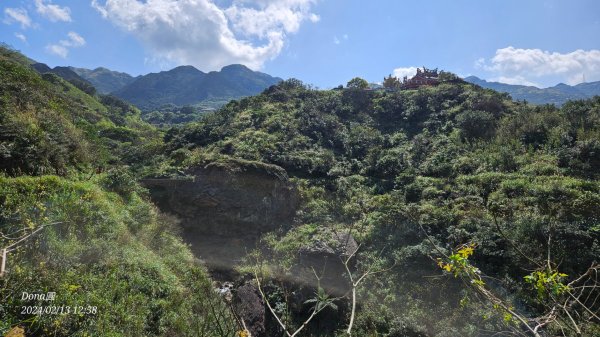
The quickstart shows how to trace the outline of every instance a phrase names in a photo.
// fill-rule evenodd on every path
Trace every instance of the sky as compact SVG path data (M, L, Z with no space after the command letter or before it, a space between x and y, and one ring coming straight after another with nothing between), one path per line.
M464 77L474 75L487 80L546 87L560 83L575 84L600 80L600 1L594 0L451 0L375 0L371 1L357 0L0 0L0 40L36 60L52 66L67 65L93 69L100 66L134 75L167 70L179 65L192 65L203 71L218 70L225 65L239 63L274 76L299 79L318 88L332 88L357 76L380 83L385 75L410 76L421 66L449 71Z

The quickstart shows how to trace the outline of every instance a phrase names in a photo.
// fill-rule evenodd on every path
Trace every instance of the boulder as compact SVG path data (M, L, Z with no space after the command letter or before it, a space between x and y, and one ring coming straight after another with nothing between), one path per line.
M235 290L233 298L233 308L241 320L243 320L252 337L266 337L266 327L265 329L266 319L265 304L256 285L251 282L246 282Z
M354 253L358 249L358 245L353 236L348 233L332 232L327 232L300 249L299 256L299 264L294 267L294 277L304 284L313 284L316 282L314 273L319 274L321 286L331 293L337 296L342 295L349 290L349 284L347 276L347 272L342 262ZM351 259L349 263L350 270L354 272L354 259Z

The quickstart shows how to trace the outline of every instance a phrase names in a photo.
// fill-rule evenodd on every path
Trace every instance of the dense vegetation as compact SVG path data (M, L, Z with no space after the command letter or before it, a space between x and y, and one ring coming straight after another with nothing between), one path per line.
M0 336L12 329L23 329L27 336L214 336L228 324L231 331L233 322L228 310L215 294L209 276L180 239L175 221L158 213L135 178L161 149L161 136L158 131L141 120L138 110L111 96L90 96L55 74L40 75L29 66L30 60L7 48L0 48L0 249L11 247L7 257L7 272L0 280ZM37 314L23 310L23 306L51 306L70 306L70 314ZM41 294L56 292L56 299L52 301L22 299L22 292ZM76 306L91 309L85 312L74 312Z
M293 177L303 198L302 208L297 214L295 225L264 237L272 269L290 273L302 248L327 236L329 232L350 231L359 243L358 268L394 266L386 273L370 279L370 285L359 289L360 306L355 328L356 336L461 336L490 335L519 325L512 316L484 299L479 299L454 277L445 277L433 259L446 255L471 263L491 278L487 283L525 316L533 317L544 310L545 283L526 282L537 280L531 273L557 271L556 277L572 280L583 273L600 255L600 183L600 97L567 103L560 109L550 106L533 106L510 100L509 96L465 83L448 83L414 90L389 92L364 90L350 86L345 90L320 91L309 89L297 80L289 80L266 90L263 94L233 102L198 122L167 132L166 139L172 167L162 167L162 175L195 162L230 157L279 165ZM582 335L599 334L599 325L579 316ZM446 274L459 276L453 264L439 261ZM331 331L315 329L313 335L331 335ZM549 271L539 266L549 257ZM545 328L557 334L557 324ZM348 318L342 317L339 329ZM451 254L462 247L461 253Z
M193 108L179 109L155 124L181 122L177 118L190 115L199 120L162 133L142 120L141 112L112 96L99 95L51 73L39 75L21 54L2 47L0 59L0 249L23 240L8 256L8 272L0 281L0 335L19 325L28 335L177 336L226 336L239 329L230 311L215 293L209 277L181 240L175 220L158 212L136 180L145 176L181 176L189 166L211 163L235 163L287 172L299 191L301 204L292 223L275 232L263 233L261 250L235 269L247 280L252 278L256 260L263 261L265 297L290 326L299 327L312 310L323 309L302 333L307 336L342 336L351 315L349 300L315 286L315 298L295 304L285 299L303 285L290 284L304 249L334 243L337 233L349 233L358 243L352 267L356 274L381 269L358 288L358 308L353 327L354 336L490 336L511 331L528 332L518 317L537 317L547 312L549 300L569 301L569 291L600 255L600 97L565 103L560 109L551 105L537 106L512 101L509 96L463 82L446 73L441 85L405 91L368 90L366 81L354 78L345 89L316 91L295 80L284 81L255 96L228 103L222 109L199 116ZM542 327L545 334L599 336L600 324L593 316L600 304L585 302L599 294L598 283L589 282L582 298L590 312L579 310L569 323L560 307L554 319ZM47 302L20 299L23 291L34 293L56 292L55 305L80 305L96 307L95 314L43 315L20 314L23 305L43 305ZM495 293L502 300L495 301L481 289ZM292 310L293 305L307 310Z
M158 127L167 128L175 125L179 125L197 121L201 119L206 112L215 110L228 102L228 100L226 101L217 100L217 101L204 102L195 106L186 106L180 107L173 105L168 105L156 110L149 112L142 113L142 119L147 122Z

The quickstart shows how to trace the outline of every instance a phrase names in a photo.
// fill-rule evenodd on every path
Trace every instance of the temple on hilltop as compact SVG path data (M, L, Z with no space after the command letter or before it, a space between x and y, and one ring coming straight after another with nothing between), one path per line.
M422 86L434 86L439 84L438 73L438 69L428 69L424 66L423 69L417 68L417 72L416 75L409 79L408 79L406 75L400 85L400 89L413 89L418 88Z

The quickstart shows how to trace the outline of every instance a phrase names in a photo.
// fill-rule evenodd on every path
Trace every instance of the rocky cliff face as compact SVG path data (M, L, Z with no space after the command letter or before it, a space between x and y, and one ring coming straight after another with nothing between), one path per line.
M142 182L150 189L152 198L163 211L173 214L182 220L182 225L185 229L201 234L235 237L260 234L277 228L291 219L295 213L299 201L297 192L284 170L278 166L237 160L239 161L212 163L187 169L188 179L147 179Z
M209 267L214 270L227 272L248 252L255 247L257 239L260 235L278 228L292 220L299 203L298 191L289 180L285 170L277 166L262 163L238 160L215 162L189 168L186 172L186 178L156 179L146 179L141 182L150 190L152 199L163 212L174 215L181 220L184 238L191 246L196 255L205 261Z

